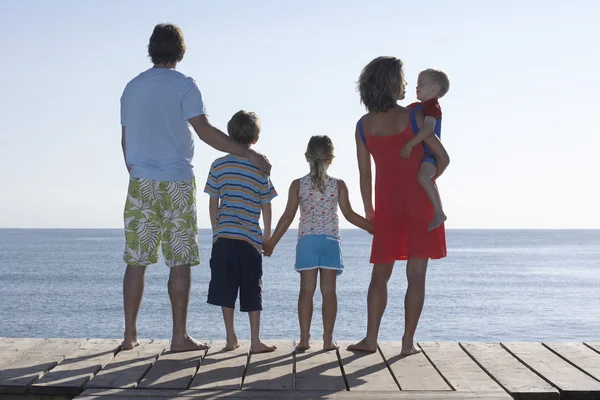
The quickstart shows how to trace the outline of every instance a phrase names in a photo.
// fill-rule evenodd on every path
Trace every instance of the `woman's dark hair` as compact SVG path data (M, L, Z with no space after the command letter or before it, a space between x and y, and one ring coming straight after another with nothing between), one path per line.
M395 57L383 56L371 61L361 72L358 83L358 90L360 94L361 103L364 104L369 112L384 112L394 107L400 95L404 92L406 84L404 77L403 64L401 60Z
M172 24L158 24L155 27L149 41L148 50L148 54L154 64L161 65L168 65L182 61L186 50L183 34L180 28Z

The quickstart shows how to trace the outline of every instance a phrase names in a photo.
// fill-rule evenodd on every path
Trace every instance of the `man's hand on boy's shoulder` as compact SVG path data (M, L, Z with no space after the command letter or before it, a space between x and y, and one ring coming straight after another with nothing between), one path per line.
M271 165L269 161L265 155L259 153L252 149L248 149L247 157L249 161L261 171L264 175L269 176L271 171Z

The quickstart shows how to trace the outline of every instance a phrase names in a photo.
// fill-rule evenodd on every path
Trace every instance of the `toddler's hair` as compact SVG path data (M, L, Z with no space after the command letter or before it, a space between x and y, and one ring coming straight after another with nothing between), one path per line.
M237 142L243 145L250 145L258 139L260 132L260 121L258 117L254 112L250 112L242 110L235 113L227 125L228 135Z
M430 68L425 70L420 73L424 74L430 78L433 82L438 84L440 88L439 98L441 98L448 93L450 85L449 79L446 73L440 70Z
M403 69L403 64L401 60L397 58L388 56L382 56L376 58L363 68L360 75L358 83L358 90L360 94L361 102L366 107L369 112L384 112L394 107L397 103L398 97L405 89L406 84Z
M320 136L312 136L309 141L305 155L310 165L310 176L313 187L322 193L325 191L325 182L327 174L327 170L330 163L334 157L334 147L331 139L325 135Z
M149 41L148 48L148 54L154 64L161 65L167 65L182 61L183 58L186 51L186 47L182 31L178 26L171 24L158 24L155 27Z

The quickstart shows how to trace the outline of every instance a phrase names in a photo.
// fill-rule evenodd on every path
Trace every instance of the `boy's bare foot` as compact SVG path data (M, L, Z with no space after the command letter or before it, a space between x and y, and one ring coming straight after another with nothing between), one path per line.
M266 353L275 351L278 348L275 346L270 346L262 342L257 343L259 344L252 344L250 348L250 353L255 354Z
M442 212L438 213L435 213L433 219L429 225L428 230L429 231L435 230L439 227L447 220L447 216Z
M377 350L377 344L368 342L366 338L355 344L351 345L347 347L347 350L352 351L359 351L364 352L375 353Z
M324 341L323 345L323 349L327 351L336 350L340 347L334 342L332 341Z
M191 337L187 335L182 339L172 340L170 348L171 352L182 352L191 351L208 350L210 347L210 345L201 343Z
M301 339L297 345L295 349L298 351L304 351L309 349L310 347L310 343L308 339Z
M225 348L225 350L230 351L234 350L239 347L240 347L237 337L232 337L234 338L227 338Z

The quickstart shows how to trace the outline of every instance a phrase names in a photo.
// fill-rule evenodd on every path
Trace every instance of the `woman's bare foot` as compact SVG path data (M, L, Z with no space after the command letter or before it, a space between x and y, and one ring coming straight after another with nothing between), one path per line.
M351 345L347 347L347 350L352 351L357 351L373 353L377 351L377 346L376 342L374 343L370 343L366 338L355 344Z
M275 351L278 348L275 346L270 346L262 342L259 342L259 343L251 345L250 350L251 353L254 354L266 353Z
M136 332L132 333L125 332L124 335L124 339L121 344L122 351L123 350L130 350L136 347L140 344L137 338L137 334Z
M240 347L237 337L234 336L233 338L227 338L225 348L225 350L230 351L234 350L239 347Z
M176 340L174 339L172 340L170 350L173 352L200 351L198 350L207 350L211 347L207 344L204 344L199 342L191 337L185 334L185 338Z
M300 339L300 340L295 349L297 350L295 351L304 351L309 349L310 348L310 344L309 339Z
M414 344L413 340L410 340L410 341L403 337L402 339L402 343L401 356L408 356L416 354L421 352L422 350L414 345Z
M324 341L323 344L323 349L327 351L336 350L340 347L332 340L330 341Z
M447 220L447 216L442 212L438 212L440 213L435 213L433 219L429 225L428 230L429 231L435 230L439 227Z

